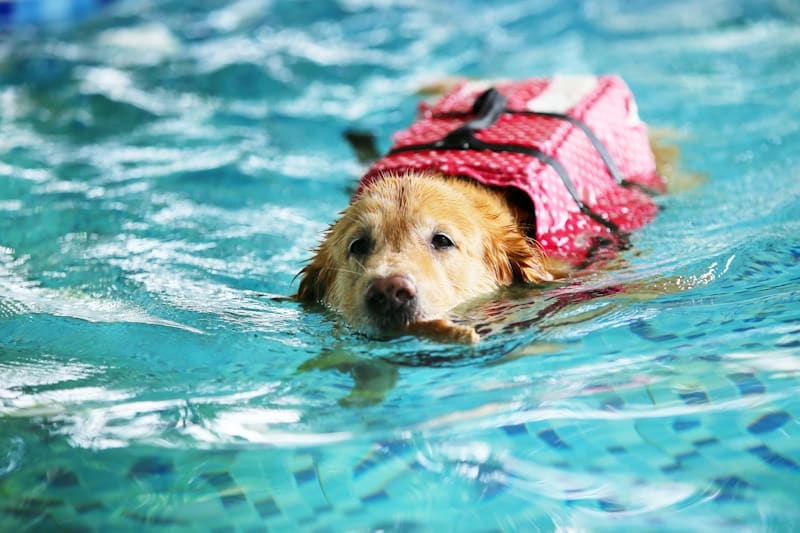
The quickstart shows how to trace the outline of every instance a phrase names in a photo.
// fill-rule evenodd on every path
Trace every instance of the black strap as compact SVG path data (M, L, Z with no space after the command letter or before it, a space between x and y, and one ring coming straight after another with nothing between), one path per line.
M557 159L542 151L532 147L510 144L486 143L472 136L460 136L457 144L452 145L445 141L450 137L449 133L444 139L430 144L418 144L399 147L390 151L389 155L406 152L416 152L428 150L438 151L449 150L468 150L518 153L534 157L553 168L558 175L582 213L604 226L619 237L623 236L616 224L591 210L581 199L566 169Z
M534 116L539 116L567 121L582 130L597 151L615 182L621 185L628 185L633 183L624 178L604 145L589 126L581 120L564 113L504 109L503 112L510 114L514 114ZM473 112L461 112L454 112L438 113L433 115L434 118L456 118L468 116Z
M621 186L628 188L636 188L649 195L654 196L658 195L657 191L639 183L626 179L619 170L615 162L603 143L596 135L592 129L583 121L565 113L526 111L520 111L506 110L507 113L547 117L566 121L581 129L588 138L602 159L614 181Z
M490 88L479 96L473 103L472 114L477 115L473 119L452 131L434 145L441 149L457 149L469 145L474 138L474 132L485 129L493 125L499 118L506 108L506 98L494 88Z
M453 130L441 139L432 143L408 145L392 149L388 155L407 152L457 150L469 150L518 153L528 155L536 158L554 169L582 213L607 228L621 239L625 237L616 224L595 212L582 201L565 167L555 158L536 148L514 144L486 143L476 138L474 133L493 125L506 110L506 98L494 88L489 88L474 101L472 113L476 115L474 119ZM466 116L467 113L454 114L438 115L439 116ZM595 139L601 147L603 145L592 132L589 139ZM592 131L580 121L573 119L583 124L583 131ZM603 147L602 149L613 166L613 162Z
M506 109L507 99L498 91L494 88L490 88L476 98L473 104L472 111L477 117L463 126L471 131L478 131L489 127L495 123Z
M613 159L608 152L605 146L588 125L583 121L564 113L527 111L520 111L514 113L529 115L546 117L558 119L566 121L581 129L588 138L602 159L609 172L617 184L623 185L626 181L622 175Z

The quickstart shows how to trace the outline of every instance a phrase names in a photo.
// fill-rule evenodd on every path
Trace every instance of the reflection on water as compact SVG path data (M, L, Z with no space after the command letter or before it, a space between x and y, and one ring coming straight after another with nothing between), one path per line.
M797 529L800 519L793 501L800 471L798 282L800 189L798 177L798 12L789 2L542 2L516 1L499 6L355 0L307 3L242 0L230 2L120 2L73 28L7 31L0 36L0 454L0 529L214 527L357 530L634 529ZM355 335L326 310L304 308L287 298L320 233L344 206L361 169L340 135L348 126L374 130L383 149L416 112L415 88L449 73L494 78L583 71L621 73L634 89L643 119L666 130L682 152L684 170L705 179L673 182L657 220L634 235L633 249L564 283L506 291L457 310L457 319L477 325L485 340L476 347L445 346L410 338L381 342Z

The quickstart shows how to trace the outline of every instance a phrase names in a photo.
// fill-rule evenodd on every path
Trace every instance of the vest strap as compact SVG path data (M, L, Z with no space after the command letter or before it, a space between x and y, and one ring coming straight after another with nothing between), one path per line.
M594 211L582 201L565 167L554 157L536 148L521 145L500 143L488 143L475 138L475 132L491 127L503 113L529 114L554 117L567 120L587 133L617 182L621 184L623 180L616 166L600 141L583 122L568 116L556 113L543 113L528 111L518 112L506 111L506 98L494 88L490 88L479 96L474 103L472 112L476 117L450 132L441 139L432 143L408 145L392 149L387 155L414 152L458 150L456 151L485 151L519 153L533 157L554 169L581 212L610 231L620 240L625 240L628 236L620 231L617 225ZM450 113L437 115L433 117L469 116L467 113Z

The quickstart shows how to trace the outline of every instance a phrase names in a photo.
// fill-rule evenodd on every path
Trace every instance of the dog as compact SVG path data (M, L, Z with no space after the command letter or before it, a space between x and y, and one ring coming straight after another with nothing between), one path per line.
M379 338L410 334L456 343L477 343L481 338L471 326L453 323L448 316L456 307L513 283L535 284L554 281L570 270L587 264L604 251L626 248L629 232L652 220L658 209L651 196L665 191L665 180L657 170L645 125L639 120L632 94L620 78L613 76L562 76L546 79L500 82L490 85L467 81L458 83L433 106L422 104L417 122L396 136L392 150L368 170L348 207L325 234L310 263L301 270L297 298L303 302L320 302L340 314L356 331Z

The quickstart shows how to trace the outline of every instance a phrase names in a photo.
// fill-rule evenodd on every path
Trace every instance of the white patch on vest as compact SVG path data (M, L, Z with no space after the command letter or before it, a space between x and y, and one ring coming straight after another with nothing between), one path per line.
M639 125L641 122L638 112L638 107L635 101L632 98L629 102L627 120L628 125L633 126Z
M555 75L544 91L537 96L528 101L526 107L528 111L555 113L566 113L592 92L597 87L597 77L589 75Z

